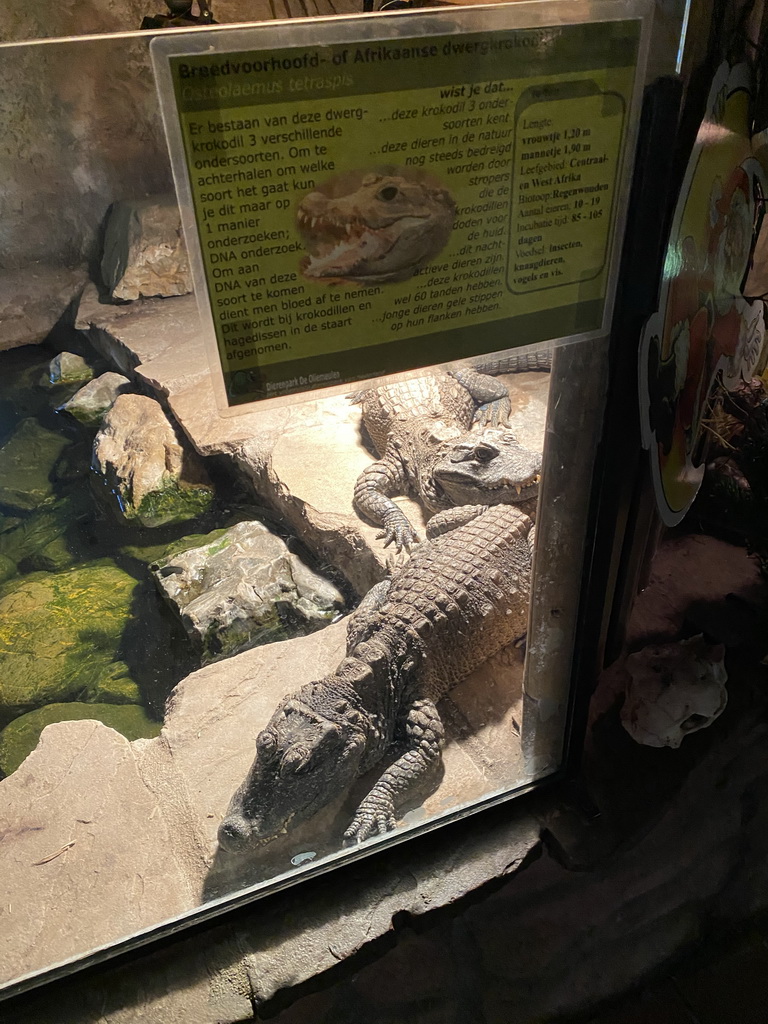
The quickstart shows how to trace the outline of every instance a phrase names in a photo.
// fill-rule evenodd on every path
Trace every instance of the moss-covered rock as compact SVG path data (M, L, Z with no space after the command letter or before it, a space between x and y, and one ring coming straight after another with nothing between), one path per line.
M14 562L9 558L1 554L0 555L0 583L1 583L8 579L16 573L16 567Z
M0 534L0 556L7 558L25 572L36 570L49 571L58 571L71 565L81 553L72 549L70 538L72 522L87 508L84 494L76 492L62 499L48 499L30 515L15 520L10 528Z
M94 374L92 369L81 355L69 352L61 352L50 361L47 376L43 378L43 384L56 385L78 383L83 383L92 379Z
M204 659L226 657L246 649L314 631L328 624L344 606L344 596L328 581L313 571L289 550L285 542L258 521L243 521L230 528L207 535L202 545L167 554L152 567L159 588L178 616L188 634L202 652Z
M127 545L120 549L121 554L133 558L150 566L165 562L174 555L210 542L227 533L227 526L207 533L188 534L171 542L135 545Z
M106 700L123 703L140 700L138 689L131 681L125 665L116 661L122 632L130 613L132 596L137 581L110 563L92 563L54 574L33 573L0 586L0 710L7 720L46 704L71 700Z
M60 434L42 427L35 419L29 418L22 421L11 436L0 449L0 504L19 511L29 511L36 508L54 494L53 467L69 443L68 439Z
M195 485L191 486L183 484L177 480L169 477L163 489L153 491L144 495L135 512L135 518L144 526L162 525L168 523L183 522L197 517L208 511L213 499L213 488L209 486Z
M97 428L101 423L107 411L112 407L118 395L130 389L131 383L125 376L111 371L103 374L87 383L69 400L61 408L87 427Z
M73 561L73 556L63 532L61 534L31 553L25 561L25 570L37 570L50 572L62 570L71 565Z
M137 704L141 702L141 692L132 677L128 665L120 660L111 663L99 677L90 690L88 696L90 700L116 705Z
M42 730L49 724L65 721L82 720L96 720L117 731L130 740L153 737L159 734L162 724L151 720L144 709L136 705L114 706L107 703L94 703L72 702L51 704L21 716L0 731L0 771L7 775L11 774L37 745Z
M94 443L93 468L104 477L105 494L117 499L120 513L126 520L151 528L192 519L209 509L214 497L214 489L201 460L183 436L178 435L158 402L143 395L120 394L105 417Z

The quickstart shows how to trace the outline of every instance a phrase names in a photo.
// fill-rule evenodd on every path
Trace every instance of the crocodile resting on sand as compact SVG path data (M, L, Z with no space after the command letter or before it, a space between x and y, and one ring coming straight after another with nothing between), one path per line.
M523 447L505 426L511 407L506 385L487 374L466 367L447 372L439 372L357 392L350 398L362 406L362 423L380 459L363 470L354 487L353 506L363 518L383 527L384 546L393 543L398 551L417 543L417 535L403 511L391 499L397 495L412 495L432 513L451 507L476 504L517 504L529 515L534 515L543 455ZM491 368L498 373L551 369L550 352L524 356L511 355Z
M395 828L396 808L440 762L445 733L436 704L462 678L526 632L531 578L533 528L531 520L516 507L501 505L449 510L432 519L428 532L435 538L420 547L405 566L370 591L348 623L347 654L335 671L285 697L256 741L257 755L248 775L233 798L219 830L219 846L234 852L264 844L315 814L390 753L397 754L359 805L344 838L360 841Z
M344 280L373 284L406 280L428 263L442 250L452 231L456 210L455 202L446 190L396 175L369 174L364 177L359 187L350 194L333 198L320 191L311 192L300 203L297 216L298 226L310 255L302 262L302 272L307 278Z

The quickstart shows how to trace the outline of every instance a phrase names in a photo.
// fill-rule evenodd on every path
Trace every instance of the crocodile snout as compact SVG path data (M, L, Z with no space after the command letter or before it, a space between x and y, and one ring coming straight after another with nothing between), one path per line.
M240 852L249 844L252 834L252 825L243 816L232 815L223 820L218 830L218 838L219 846L226 851L231 853Z

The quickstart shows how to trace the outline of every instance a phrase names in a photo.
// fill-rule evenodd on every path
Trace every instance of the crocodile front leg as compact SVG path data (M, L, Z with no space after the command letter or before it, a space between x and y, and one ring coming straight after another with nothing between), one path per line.
M404 725L407 749L382 775L360 805L349 827L344 834L345 839L361 842L376 834L383 834L395 828L396 821L395 810L396 802L439 762L445 738L444 728L435 704L427 698L413 702L409 709Z
M418 542L418 537L407 517L391 499L392 496L405 494L408 489L408 483L398 450L390 445L383 458L373 463L362 472L356 481L353 499L353 505L356 511L375 524L384 528L377 538L383 538L385 547L394 542L397 552L407 549Z
M453 377L467 390L478 406L472 422L495 427L507 425L511 407L508 389L503 383L495 378L468 368L450 371Z

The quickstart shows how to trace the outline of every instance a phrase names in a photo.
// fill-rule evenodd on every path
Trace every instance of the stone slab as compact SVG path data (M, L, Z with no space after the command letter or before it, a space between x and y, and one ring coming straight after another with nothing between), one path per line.
M200 847L182 845L177 823L143 778L136 747L118 733L92 720L54 724L46 728L36 749L15 773L0 783L2 796L0 866L0 978L4 982L122 938L154 921L174 916L195 906L195 891L190 882L190 862L199 861Z
M7 270L0 269L0 351L43 341L62 319L74 320L75 304L86 285L87 277L85 267L70 269L63 267L33 263L21 269Z

